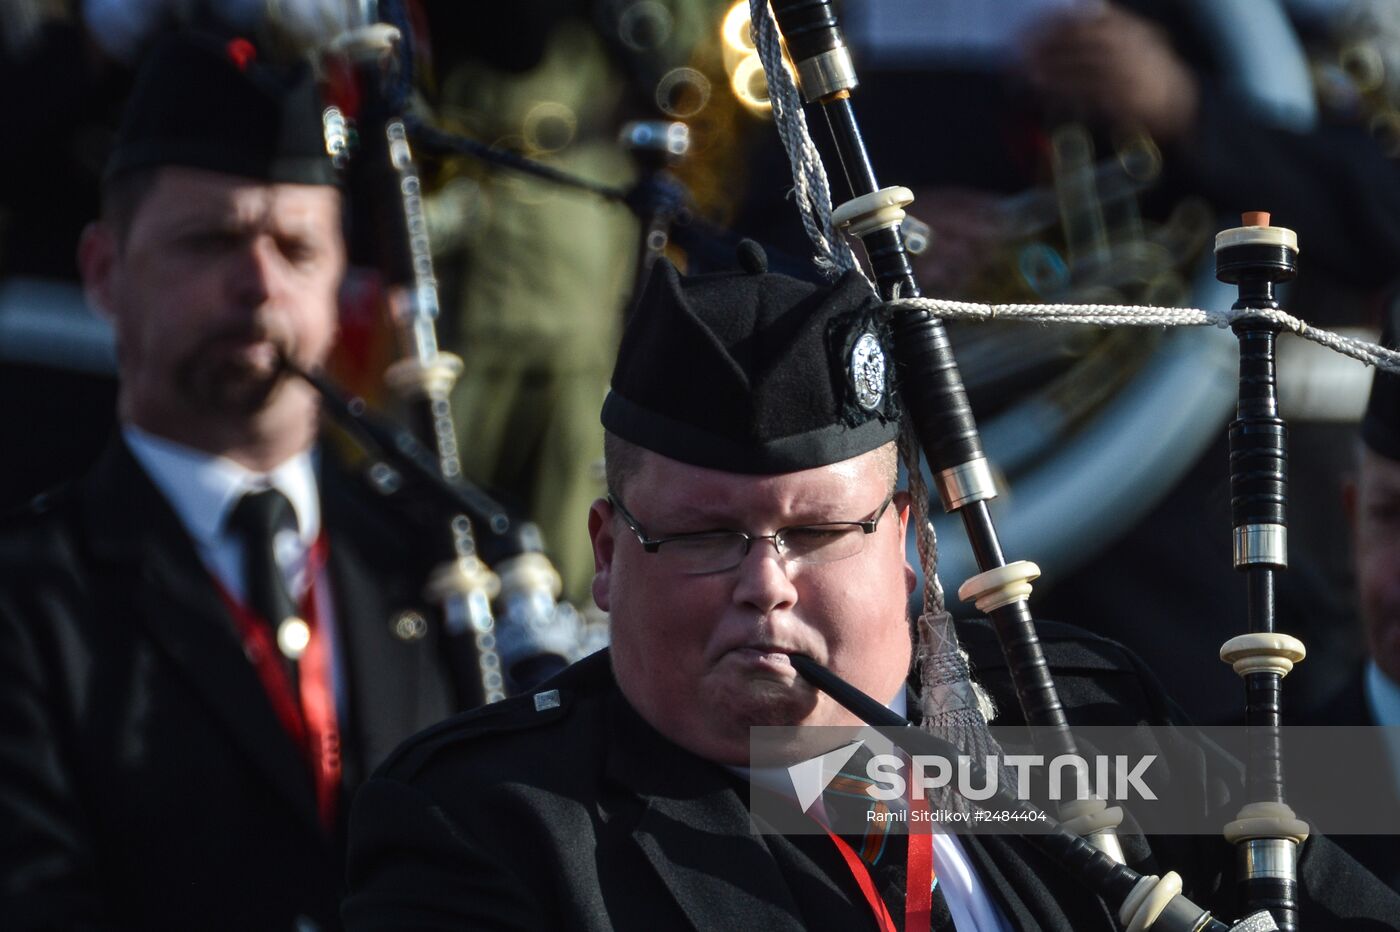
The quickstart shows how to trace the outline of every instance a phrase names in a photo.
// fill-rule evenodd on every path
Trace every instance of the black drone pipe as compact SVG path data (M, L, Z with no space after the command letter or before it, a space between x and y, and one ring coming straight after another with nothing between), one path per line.
M1285 802L1281 740L1282 679L1305 654L1302 642L1276 631L1275 576L1287 567L1287 430L1278 408L1275 345L1281 326L1265 315L1279 309L1273 285L1296 277L1298 251L1296 235L1291 230L1270 226L1267 213L1246 214L1243 226L1218 233L1215 248L1217 278L1238 286L1237 312L1259 311L1265 314L1240 314L1232 326L1240 345L1238 413L1229 428L1230 472L1234 566L1246 576L1248 632L1225 643L1220 654L1245 681L1248 734L1247 780L1250 802L1224 832L1238 848L1240 900L1251 908L1269 910L1281 929L1293 932L1298 928L1297 847L1308 834L1308 826L1296 818Z
M446 508L467 514L475 524L498 535L507 533L512 522L504 507L463 478L451 483L444 478L433 455L412 432L385 417L374 414L362 398L346 393L321 374L305 371L284 357L282 364L285 370L307 382L317 391L323 406L339 424L362 445L373 449L403 475L421 484Z
M1040 727L1047 754L1072 754L1076 748L1037 635L1027 600L1036 569L1025 562L1007 563L986 503L997 494L961 377L943 323L925 310L899 310L892 321L902 401L931 470L945 510L960 514L981 573L958 591L969 593L990 619L1007 660L1014 688L1028 723ZM804 100L821 105L842 164L853 202L843 207L855 207L851 231L861 239L884 299L920 297L900 228L906 189L880 188L855 115L850 93L858 82L830 0L772 0L771 6L797 68ZM1097 833L1096 842L1112 852L1118 846L1110 831Z

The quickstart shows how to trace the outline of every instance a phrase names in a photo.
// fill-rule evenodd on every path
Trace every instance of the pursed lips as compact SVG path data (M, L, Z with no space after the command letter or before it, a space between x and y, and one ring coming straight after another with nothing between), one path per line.
M811 655L820 662L822 658L813 648L818 645L806 644L807 638L786 636L801 633L802 625L797 619L765 616L752 616L742 619L729 619L722 623L727 629L716 644L716 649L711 656L716 664L731 655L746 655L753 658L771 657L773 662L781 655L783 665L790 664L789 656L796 653Z
M786 657L794 650L776 645L766 644L744 644L736 650L748 651L766 655L780 655Z
M791 668L790 654L807 652L795 647L765 642L748 642L731 647L721 655L721 660L729 656L743 662L760 663Z

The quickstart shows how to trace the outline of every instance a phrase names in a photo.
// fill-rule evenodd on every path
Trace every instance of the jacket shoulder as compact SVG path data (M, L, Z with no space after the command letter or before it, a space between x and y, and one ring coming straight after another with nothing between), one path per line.
M578 760L572 755L583 747L598 747L607 695L615 689L606 650L577 662L532 692L460 713L411 737L396 749L377 770L375 777L410 783L423 782L445 774L459 774L459 765L474 775L473 780L510 779L510 773L537 773L536 768L561 759Z
M78 560L78 535L74 529L79 499L72 485L66 485L40 494L0 516L0 574L19 581L43 569L75 566Z

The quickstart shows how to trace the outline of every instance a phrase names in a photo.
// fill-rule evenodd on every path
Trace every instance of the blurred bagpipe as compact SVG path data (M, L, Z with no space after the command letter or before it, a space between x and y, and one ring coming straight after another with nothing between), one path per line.
M688 125L676 117L696 118L711 102L710 81L701 71L672 61L674 18L663 4L545 0L482 9L468 5L395 2L270 3L258 28L260 43L276 54L310 58L320 71L326 103L323 126L328 151L342 172L347 192L350 264L359 273L349 293L359 324L350 326L356 388L394 412L392 417L336 383L330 372L292 372L316 387L328 412L360 453L365 473L376 489L417 523L440 557L429 583L429 596L440 606L447 654L471 706L532 688L573 660L607 644L606 627L560 598L562 585L538 526L474 486L464 474L458 442L470 443L471 425L454 416L452 392L464 363L440 344L441 307L430 234L429 191L416 153L430 153L438 164L465 157L540 185L570 188L613 203L637 216L639 239L633 294L678 229L694 230L690 249L731 254L736 239L694 217L692 193L669 172L689 149ZM448 129L432 118L420 95L421 67L437 51L469 57L512 72L537 65L556 24L583 15L641 93L629 107L643 117L623 123L615 143L633 157L637 180L626 186L599 182L553 166L528 144L494 145ZM393 361L365 379L366 359ZM384 351L384 329L392 329L393 351ZM427 48L429 27L444 40Z
M369 273L368 287L361 280L361 302L375 310L386 308L393 335L392 362L376 377L388 390L390 405L407 427L336 384L327 373L287 369L317 389L325 409L360 453L364 473L378 491L417 525L438 562L428 578L427 595L440 609L444 647L465 707L493 702L532 687L597 646L585 634L582 616L561 598L562 580L548 558L539 527L473 485L463 472L451 391L462 371L462 359L439 345L440 300L426 208L426 192L415 156L416 134L432 131L413 114L415 37L423 28L406 4L357 3L271 3L263 24L263 41L283 54L307 56L319 67L326 104L322 117L327 150L342 174L347 193L349 257L352 267Z

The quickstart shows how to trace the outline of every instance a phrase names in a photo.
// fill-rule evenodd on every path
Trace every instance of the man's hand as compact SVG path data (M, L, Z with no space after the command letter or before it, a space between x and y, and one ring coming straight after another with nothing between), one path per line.
M1111 5L1091 14L1079 13L1048 18L1033 29L1026 52L1027 75L1032 85L1052 101L1083 111L1086 116L1116 125L1137 124L1161 143L1175 142L1188 134L1196 118L1199 89L1195 75L1172 47L1166 33L1149 21Z

